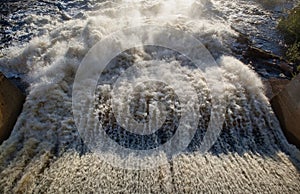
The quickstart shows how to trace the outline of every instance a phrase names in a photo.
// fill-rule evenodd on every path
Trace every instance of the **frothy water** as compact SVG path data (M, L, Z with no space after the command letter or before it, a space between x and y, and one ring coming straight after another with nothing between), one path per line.
M269 11L258 3L251 1L232 1L228 2L215 0L187 1L143 1L121 1L91 2L88 9L82 7L81 14L70 11L70 19L65 20L49 18L49 16L27 16L34 21L45 19L45 26L42 25L43 33L33 38L25 48L17 45L2 51L5 57L0 59L1 70L8 76L18 75L29 84L26 101L22 112L9 139L0 146L0 192L7 192L140 192L164 192L168 193L181 192L213 191L228 192L274 192L297 193L300 188L299 164L300 160L299 150L287 143L276 118L264 93L263 85L258 75L233 56L231 48L238 35L232 27L232 22L247 12L257 11L257 15L249 16L249 20L263 21ZM106 99L111 93L111 82L116 80L127 68L133 65L148 66L152 64L161 64L165 67L175 68L169 76L162 67L161 77L177 77L171 81L184 89L181 80L187 80L197 92L200 118L193 139L184 151L171 159L162 151L158 158L164 165L152 169L136 170L118 168L104 161L111 159L118 160L113 151L105 155L94 153L87 147L79 134L73 117L72 102L73 84L77 70L84 57L94 45L112 33L121 29L141 25L154 25L172 28L188 32L203 43L217 61L219 66L203 73L196 70L183 56L171 50L155 47L136 48L122 53L111 61L112 68L102 74L95 95L100 98L94 105L95 110L93 115L81 115L90 118L94 117L97 123L109 123L111 117L105 117L112 108ZM120 93L129 102L133 102L131 113L139 121L148 120L151 126L161 126L160 118L168 118L181 110L179 101L169 86L157 82L156 88L151 88L154 84L144 83L132 89L131 97L125 95L131 86L120 83ZM219 92L217 96L226 100L225 120L219 137L207 153L200 152L201 143L211 118L212 100L211 91ZM134 149L143 149L147 144L134 144L127 142L127 146L133 145ZM147 96L157 99L146 104L149 108L142 107ZM146 112L159 112L160 116L148 118ZM166 130L179 123L174 121L166 125ZM122 103L118 104L116 113L122 112ZM153 132L145 128L144 135ZM246 21L242 27L256 28L248 26ZM89 83L81 87L89 87ZM163 141L158 134L157 139ZM137 130L132 127L131 132Z

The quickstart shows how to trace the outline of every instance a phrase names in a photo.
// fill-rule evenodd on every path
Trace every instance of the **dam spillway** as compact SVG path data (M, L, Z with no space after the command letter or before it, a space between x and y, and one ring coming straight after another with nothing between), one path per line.
M264 89L261 79L255 71L239 60L239 55L232 52L239 34L234 29L239 28L254 34L257 44L263 44L266 33L260 28L272 22L266 19L273 14L257 2L237 0L228 2L215 0L207 1L107 1L103 2L91 1L86 4L76 1L72 6L81 8L65 9L68 3L63 1L56 4L49 1L39 1L35 6L46 5L60 17L54 18L33 7L27 10L31 15L16 12L28 26L20 28L18 33L30 36L26 27L34 34L31 41L23 45L13 38L14 44L3 50L4 56L0 59L1 71L8 76L19 76L28 83L27 96L20 116L9 139L0 145L0 193L35 193L112 193L143 193L223 192L254 193L267 192L298 193L300 188L299 162L300 158L298 149L288 143L282 132L278 121L264 93ZM82 62L94 45L121 29L144 25L162 26L190 33L202 43L216 61L217 66L206 72L199 72L186 57L176 51L160 47L139 47L121 52L112 59L97 83L97 88L94 94L98 97L91 115L82 110L78 112L79 119L86 118L82 121L108 125L106 132L113 136L118 134L110 130L109 126L114 126L110 112L111 108L107 98L112 92L112 80L120 83L119 92L126 101L115 101L121 108L122 102L133 103L132 113L138 121L150 119L142 113L163 110L161 116L153 117L151 126L161 125L160 119L170 116L164 113L182 112L180 108L147 109L141 105L147 96L163 101L162 106L176 104L181 98L176 98L170 88L161 83L159 92L147 83L134 87L117 81L117 77L134 64L138 67L145 68L154 63L161 65L157 71L160 78L167 80L171 77L170 83L187 90L191 85L195 90L198 97L200 119L189 145L180 153L170 157L163 152L159 152L155 162L162 162L158 167L141 169L128 169L106 162L119 159L113 153L114 147L109 147L103 155L93 151L89 145L90 141L79 132L74 114L73 97L75 77L80 67L85 70ZM213 97L211 90L219 92L217 96L226 100L222 130L209 150L205 153L201 153L201 142L211 119ZM121 48L126 48L126 40L121 40L114 38ZM263 46L276 42L273 38L276 34L269 33L270 39ZM151 107L161 103L152 102L145 104ZM277 46L270 46L275 52L279 52ZM89 85L80 85L82 91ZM129 95L125 95L128 90L135 91ZM121 162L126 163L127 158L121 158ZM134 145L133 149L145 149ZM132 144L131 140L121 145ZM150 36L155 38L159 41L159 36ZM103 139L91 140L92 143ZM104 53L99 53L100 59ZM117 140L123 142L122 137Z

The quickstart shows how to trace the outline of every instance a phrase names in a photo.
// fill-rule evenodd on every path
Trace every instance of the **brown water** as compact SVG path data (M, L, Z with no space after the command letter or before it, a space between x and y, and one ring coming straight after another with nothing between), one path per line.
M262 83L258 75L246 65L239 61L231 50L238 35L231 27L235 20L243 28L253 33L260 28L258 24L247 25L254 21L263 22L272 15L269 9L254 1L161 1L123 1L110 1L94 3L89 10L85 10L77 17L73 16L68 20L54 19L48 15L39 15L37 12L25 17L30 21L28 25L39 25L43 33L33 38L25 47L15 43L3 52L5 57L0 59L1 70L7 75L19 76L30 85L26 91L28 95L22 112L9 139L0 146L0 193L21 192L77 193L104 192L134 193L151 192L179 193L188 192L231 192L246 193L267 192L298 193L300 188L299 164L300 160L299 150L288 143L283 135L278 122L265 95ZM188 32L202 42L216 59L218 66L210 71L202 74L189 65L180 65L181 60L176 53L164 50L138 50L130 56L126 54L123 61L114 60L115 66L106 73L107 77L112 78L128 66L130 61L140 65L152 60L175 65L176 70L173 75L179 79L172 79L173 83L183 88L189 86L181 85L181 79L189 80L195 86L198 96L207 97L207 101L203 101L200 114L202 115L194 137L188 147L181 153L170 158L160 151L159 159L164 165L152 169L134 170L116 167L106 162L119 158L114 155L113 146L104 156L92 152L80 135L73 117L72 101L73 83L80 63L91 47L116 30L145 24L167 26ZM220 136L208 152L204 153L200 152L201 142L210 118L211 100L208 93L221 87L220 95L227 100L225 119ZM217 83L212 89L202 76L209 76L213 81L222 78L222 86ZM97 88L105 94L106 84L100 84ZM128 89L125 85L120 91L123 95ZM82 117L94 118L89 115L81 112ZM96 106L98 113L106 110ZM161 69L162 75L167 75L166 69ZM99 121L97 115L93 121ZM16 33L26 33L22 30ZM125 158L125 162L132 160Z

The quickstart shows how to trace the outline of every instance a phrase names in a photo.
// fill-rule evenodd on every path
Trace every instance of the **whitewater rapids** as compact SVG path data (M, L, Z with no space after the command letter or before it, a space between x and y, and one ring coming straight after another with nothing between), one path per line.
M4 50L4 57L0 59L1 70L8 76L18 75L30 85L26 90L27 96L22 112L9 139L0 146L0 193L45 193L114 193L196 193L200 192L249 193L298 193L300 189L300 154L296 147L288 143L264 93L262 81L254 71L233 56L230 47L238 35L231 27L231 22L247 12L258 14L249 18L249 23L256 21L260 22L267 18L268 11L256 2L237 0L227 2L219 0L202 0L144 1L140 0L130 1L116 1L93 2L93 10L83 11L66 21L45 16L34 15L28 16L28 24L41 27L40 36L34 37L26 46L16 45ZM194 139L191 147L162 166L153 169L133 170L118 168L106 163L88 149L82 140L76 128L72 112L72 90L76 72L83 58L96 43L115 31L127 27L133 27L146 24L167 26L188 32L201 41L216 59L220 67L210 76L222 77L225 85L222 90L228 100L222 133L210 151L204 154L197 151L201 139ZM200 74L190 73L189 78L197 87L209 89ZM140 57L141 63L146 59ZM210 106L208 101L203 105ZM179 67L186 72L185 67ZM205 118L202 124L206 125ZM165 55L158 52L159 56Z

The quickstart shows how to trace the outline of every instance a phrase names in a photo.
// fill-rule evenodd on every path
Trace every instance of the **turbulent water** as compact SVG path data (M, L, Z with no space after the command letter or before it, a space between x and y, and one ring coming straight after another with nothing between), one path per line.
M240 193L269 192L298 193L300 189L300 178L299 171L300 153L296 148L288 143L283 135L278 122L264 93L262 81L252 69L238 60L241 56L235 50L243 48L237 40L241 32L250 36L255 44L275 52L280 52L279 40L276 33L267 33L266 27L276 28L274 18L278 17L283 9L295 3L277 0L260 2L237 0L227 1L217 0L129 1L75 1L71 3L67 1L30 1L28 8L6 14L7 21L6 32L12 36L6 43L9 48L3 48L0 69L9 77L19 76L28 86L26 102L10 138L0 146L0 192L37 192L75 192L79 193L102 192L134 193L151 192L179 193L186 192L236 192ZM90 49L109 35L121 29L145 25L153 25L171 28L190 33L205 46L216 60L218 66L202 73L176 52L165 48L155 47L136 48L122 53L110 62L112 67L105 72L98 83L96 94L100 100L95 103L93 115L89 115L84 112L79 113L80 118L87 117L104 125L109 124L106 133L116 135L115 129L109 113L111 109L107 96L111 94L111 82L133 64L144 67L154 64L161 64L174 69L171 75L162 68L159 72L160 78L176 77L171 82L183 89L189 88L181 80L187 81L194 87L199 97L199 114L202 115L192 140L183 153L174 156L171 160L162 153L160 160L164 161L162 165L155 168L139 170L126 169L106 163L107 159L92 151L77 129L72 108L72 95L75 76L80 64ZM212 91L218 91L219 97L227 101L222 130L213 146L204 155L201 151L201 141L211 118L210 111L213 107ZM168 86L158 85L159 91L144 83L141 95L138 88L128 101L139 103L138 99L163 93L163 98L156 97L170 106L175 105L179 101ZM132 113L137 120L150 120L144 115L145 107L133 105ZM127 142L121 145L136 149L149 149L146 143ZM123 95L132 88L121 84L120 90ZM125 41L115 39L121 49L126 48ZM166 110L174 114L181 108L174 106ZM165 125L167 131L172 125L172 121L169 125ZM162 134L155 137L162 141ZM105 53L98 53L101 59ZM169 121L169 115L162 115ZM122 143L122 138L115 141ZM154 126L162 124L157 122ZM29 43L23 42L30 39ZM83 85L82 90L87 86Z

